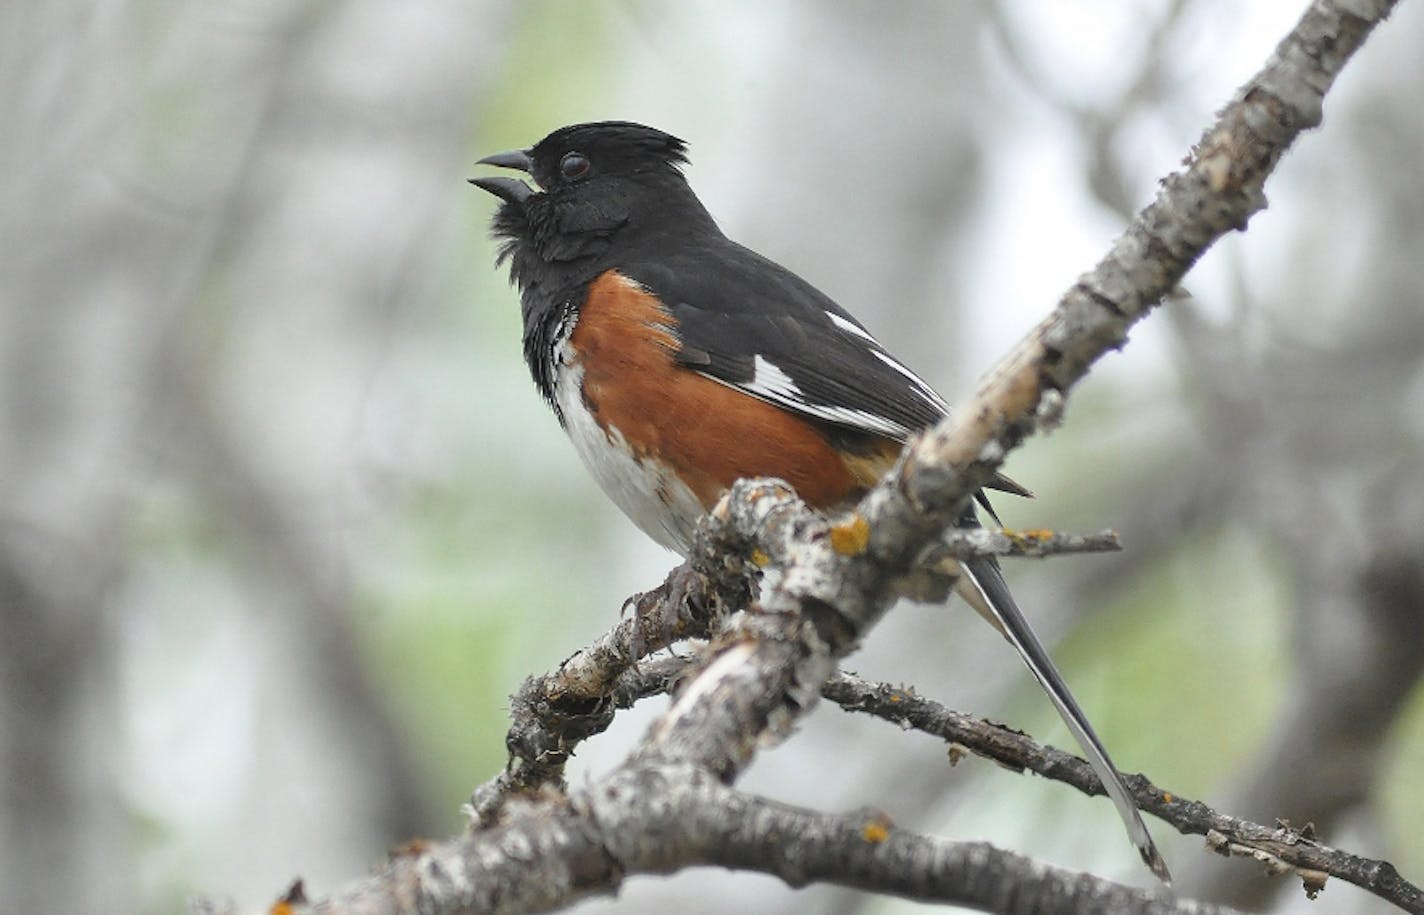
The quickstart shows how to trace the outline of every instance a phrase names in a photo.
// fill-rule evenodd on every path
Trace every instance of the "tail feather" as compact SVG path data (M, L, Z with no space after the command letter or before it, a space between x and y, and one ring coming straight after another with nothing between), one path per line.
M1170 873L1114 764L1048 653L1014 601L993 557L961 561L961 574L956 589L970 605L999 630L1018 652L1074 736L1116 807L1131 840L1137 848L1144 862L1163 883L1171 885Z

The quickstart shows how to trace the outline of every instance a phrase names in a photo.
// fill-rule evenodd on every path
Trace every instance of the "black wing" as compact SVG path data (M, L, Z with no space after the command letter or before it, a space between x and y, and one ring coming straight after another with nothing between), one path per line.
M617 269L658 296L676 322L681 347L676 357L682 365L755 397L845 430L903 441L940 420L948 413L948 404L927 383L885 349L856 319L807 282L775 263L727 239L671 256L664 250L656 260L632 259ZM1030 491L999 475L990 486L1027 497Z
M724 241L681 257L663 258L655 264L633 263L619 270L657 295L676 321L682 347L677 359L687 367L769 402L841 427L904 441L914 432L934 424L947 413L947 405L933 389L885 350L856 320L818 290L780 266L732 242Z

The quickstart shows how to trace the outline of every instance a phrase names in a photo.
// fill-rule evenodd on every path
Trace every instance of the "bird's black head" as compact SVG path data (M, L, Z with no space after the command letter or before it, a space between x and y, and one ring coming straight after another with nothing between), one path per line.
M679 168L687 161L684 141L662 131L630 122L612 121L574 125L556 130L530 148L488 156L478 163L521 170L533 177L537 190L522 180L508 177L474 178L471 182L504 200L492 223L495 236L504 240L499 261L512 260L512 277L524 287L536 271L591 273L605 268L615 237L622 245L633 246L642 235L716 230L709 216L690 190Z
M680 166L686 162L686 145L681 139L658 130L631 122L611 121L570 126L556 130L529 150L532 177L546 192L598 183L600 179L641 177L681 179Z

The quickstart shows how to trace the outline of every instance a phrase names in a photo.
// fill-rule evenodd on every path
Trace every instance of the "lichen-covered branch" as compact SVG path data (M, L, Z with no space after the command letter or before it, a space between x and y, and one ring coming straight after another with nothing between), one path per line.
M510 698L511 724L507 739L511 759L505 770L473 792L470 812L481 822L493 822L503 801L509 796L563 786L563 769L579 742L605 730L617 709L650 692L663 692L668 677L684 674L689 661L644 663L636 667L633 662L682 639L705 638L724 610L748 599L746 573L728 577L725 563L718 574L707 575L685 565L674 571L668 582L694 578L695 588L684 587L675 594L653 593L650 600L633 599L634 612L587 647L579 650L552 673L527 679ZM979 529L949 531L927 549L920 561L929 565L941 556L993 555L1038 558L1061 554L1119 550L1117 533L1071 534L1047 530L1007 531Z
M1339 3L1316 0L1277 48L1263 69L1241 88L1193 148L1183 168L1162 180L1156 199L1138 215L1094 269L1080 278L1050 315L993 369L972 400L909 448L901 470L873 493L862 509L873 530L871 553L881 561L904 566L906 546L923 541L922 529L945 528L968 491L987 483L1008 452L1043 423L1054 424L1061 418L1065 394L1104 353L1124 345L1128 330L1170 292L1207 248L1229 230L1244 228L1250 217L1265 206L1264 182L1280 157L1301 132L1320 123L1324 95L1347 60L1394 4L1385 0Z
M1274 874L1297 873L1312 896L1322 888L1327 875L1352 883L1408 912L1424 912L1424 890L1403 879L1389 862L1364 858L1316 841L1308 828L1298 829L1284 823L1266 826L1223 814L1205 804L1159 788L1141 775L1130 775L1126 781L1139 807L1184 833L1207 836L1210 849L1219 853L1253 857ZM1103 795L1101 783L1085 760L1038 742L1022 732L953 710L905 689L840 673L826 681L822 696L848 710L866 713L893 723L939 737L951 745L951 761L968 751L1007 767L1069 784L1088 794Z
M1085 534L1078 534L1042 529L1021 530L977 528L946 531L939 544L933 545L925 559L932 561L942 549L944 555L961 559L989 555L1020 558L1045 558L1050 556L1119 551L1122 547L1117 532L1108 530Z
M873 810L841 816L811 811L737 791L698 765L625 765L595 786L559 802L511 801L500 824L419 853L397 858L384 871L316 905L318 911L371 915L400 912L541 912L586 894L615 892L625 874L665 873L700 864L773 874L793 886L826 882L930 902L949 903L1013 915L1045 915L1091 911L1171 915L1224 915L1232 910L1176 898L1164 889L1142 890L1054 867L980 843L946 841L900 829L884 815Z

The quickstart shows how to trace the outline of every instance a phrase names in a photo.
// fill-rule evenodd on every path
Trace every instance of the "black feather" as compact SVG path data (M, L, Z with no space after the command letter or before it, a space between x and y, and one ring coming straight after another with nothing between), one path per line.
M695 369L729 384L745 387L755 379L755 360L759 356L788 376L809 405L858 411L884 420L904 431L890 436L903 441L910 433L933 425L945 411L918 392L905 376L875 353L888 354L880 347L837 326L830 314L855 327L861 326L835 302L791 272L718 234L670 257L666 251L623 257L617 269L658 295L677 322L682 344L697 353ZM842 425L873 431L848 419Z

